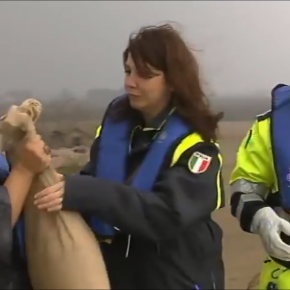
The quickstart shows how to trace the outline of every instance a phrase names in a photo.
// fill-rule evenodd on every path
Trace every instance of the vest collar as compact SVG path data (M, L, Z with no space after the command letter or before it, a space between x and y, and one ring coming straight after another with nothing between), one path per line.
M140 114L140 118L142 121L134 128L136 129L137 127L143 130L144 131L150 131L152 130L157 131L161 130L165 123L169 115L172 114L175 109L175 108L170 105L170 106L167 107L153 119L145 126L141 126L144 125L144 120L143 122L142 118Z

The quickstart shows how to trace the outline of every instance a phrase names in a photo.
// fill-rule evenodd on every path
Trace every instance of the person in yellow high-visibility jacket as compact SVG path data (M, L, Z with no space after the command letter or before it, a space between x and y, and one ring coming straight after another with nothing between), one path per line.
M262 243L268 255L262 266L259 283L259 289L290 289L290 215L289 211L290 191L290 152L290 136L288 130L285 126L290 120L290 87L285 85L279 85L272 90L272 109L264 114L259 115L239 147L237 155L236 165L231 175L230 181L231 189L231 213L240 221L240 227L246 232L256 234L260 236Z

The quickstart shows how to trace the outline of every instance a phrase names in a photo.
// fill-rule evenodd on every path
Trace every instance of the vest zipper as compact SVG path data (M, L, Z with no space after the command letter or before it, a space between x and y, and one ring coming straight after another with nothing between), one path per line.
M130 250L131 242L131 235L128 235L128 239L126 251L125 258L128 258Z
M211 275L212 285L213 289L216 290L216 285L215 276L213 272L211 270Z

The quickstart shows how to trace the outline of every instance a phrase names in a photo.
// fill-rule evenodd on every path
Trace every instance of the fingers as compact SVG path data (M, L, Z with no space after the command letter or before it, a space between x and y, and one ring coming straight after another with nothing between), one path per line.
M28 148L34 147L36 145L41 142L42 143L44 143L40 135L38 134L36 135L32 138L28 140L23 140L27 142L25 143Z
M45 161L50 161L50 150L49 148L41 138L41 136L40 135L36 135L34 138L24 143L24 148L28 151L32 152L36 155L42 159L42 161L47 162Z
M62 197L63 195L61 190L58 191L51 194L41 198L42 199L35 200L35 206L36 204L38 208L42 209L42 208L54 206L62 202Z
M62 174L58 173L57 172L57 177L59 181L64 181L64 176Z
M64 188L64 182L59 182L51 186L46 188L43 190L39 192L35 195L35 200L39 200L44 197L49 196L54 193Z
M280 234L276 233L271 237L271 241L269 244L270 248L269 250L269 254L274 257L285 261L290 261L290 246L283 242L281 238L280 239Z
M52 196L51 197L50 196L51 200L47 200L47 202L44 201L46 200L42 200L43 203L37 205L37 208L41 210L53 211L54 210L60 210L62 208L62 204L63 198L58 196L62 196L61 191L57 192Z
M40 155L45 153L43 149L47 147L44 141L42 140L40 135L36 135L34 138L26 142L25 145L28 150L36 152Z
M34 202L38 209L42 210L53 211L59 210L62 208L63 196L63 190L61 189L57 191L43 197L39 199L35 200L35 202Z
M36 134L34 138L32 140L33 142L37 142L42 140L41 136L38 134Z
M46 145L45 144L43 149L46 155L50 155L51 151L50 148Z
M48 212L60 211L62 208L62 203L58 205L47 209Z
M287 221L283 219L281 219L280 224L280 230L287 235L290 236L290 223Z

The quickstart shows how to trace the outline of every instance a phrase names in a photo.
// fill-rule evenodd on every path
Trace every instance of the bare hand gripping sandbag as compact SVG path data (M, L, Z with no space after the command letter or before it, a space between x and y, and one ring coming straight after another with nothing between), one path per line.
M99 245L93 233L79 214L72 212L64 212L51 213L38 210L34 204L34 195L40 190L57 182L57 173L52 167L48 167L42 174L36 176L27 198L24 211L25 221L25 229L26 251L28 262L28 267L33 289L110 289L108 278ZM33 99L29 99L19 106L11 106L7 114L1 118L0 127L0 132L2 135L2 145L12 164L16 162L14 153L17 145L26 138L32 138L36 133L34 122L38 119L41 112L41 104L37 101Z

